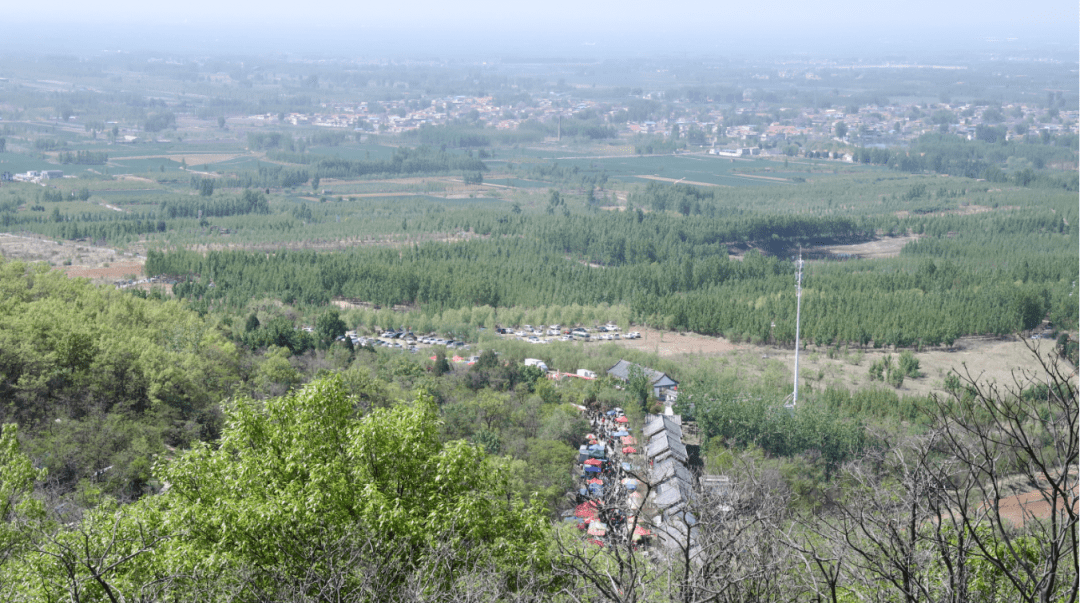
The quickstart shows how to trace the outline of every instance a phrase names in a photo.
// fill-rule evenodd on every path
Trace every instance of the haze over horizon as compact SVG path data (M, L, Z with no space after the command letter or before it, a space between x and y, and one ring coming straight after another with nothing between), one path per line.
M123 0L107 0L90 5L58 0L9 7L5 16L7 31L0 50L92 54L107 50L196 53L296 53L323 56L356 56L458 58L484 56L553 56L589 59L684 53L734 56L802 53L870 57L893 51L920 55L966 50L995 52L1072 51L1077 47L1078 4L1045 0L1019 5L1004 2L878 3L860 8L833 0L811 4L787 0L771 4L767 11L748 4L703 4L682 0L656 5L638 0L616 3L607 0L586 5L557 0L540 8L475 0L465 3L413 2L404 10L390 4L360 5L320 0L298 4L283 1L224 3L195 0L175 8Z

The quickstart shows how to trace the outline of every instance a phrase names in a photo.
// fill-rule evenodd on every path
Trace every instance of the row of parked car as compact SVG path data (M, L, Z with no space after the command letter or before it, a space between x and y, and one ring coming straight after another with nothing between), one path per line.
M430 345L440 345L449 348L468 348L467 344L460 341L433 336L416 335L408 331L386 331L380 336L385 339L399 339L409 342Z
M557 324L548 326L535 327L531 325L524 325L519 328L510 328L496 327L496 332L502 335L515 336L530 343L548 343L552 341L573 341L635 339L640 338L640 333L635 331L624 334L620 334L618 326L610 323L590 330L584 327L564 328ZM558 339L544 339L544 337L550 337Z
M468 345L463 342L431 336L420 336L408 331L386 331L377 337L358 336L355 332L350 331L346 335L352 342L354 346L361 346L382 347L400 349L415 353L419 351L419 345L444 346L448 349L469 349Z

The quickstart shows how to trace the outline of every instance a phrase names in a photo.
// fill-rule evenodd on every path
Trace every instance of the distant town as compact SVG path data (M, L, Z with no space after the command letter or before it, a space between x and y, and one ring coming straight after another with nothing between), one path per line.
M269 123L346 129L395 134L451 123L462 118L500 130L516 130L529 120L550 124L585 113L617 126L620 135L642 134L681 138L699 146L732 148L725 152L745 156L747 146L773 149L773 154L781 154L789 142L811 142L830 141L861 146L897 145L931 132L953 133L974 140L979 134L979 126L995 126L1008 141L1018 136L1080 132L1079 111L1062 111L1052 114L1034 105L1010 104L1001 107L963 103L872 105L843 109L772 108L762 101L756 108L737 107L733 114L757 119L781 117L767 124L726 125L724 111L718 107L696 118L685 117L647 121L627 121L619 117L629 112L629 105L576 99L566 95L554 95L509 109L496 105L493 97L458 96L435 99L421 109L413 100L398 100L370 105L366 101L351 105L322 105L324 112L253 115L228 118L227 123L248 126ZM753 90L746 90L741 102L753 101ZM640 99L654 100L651 94Z

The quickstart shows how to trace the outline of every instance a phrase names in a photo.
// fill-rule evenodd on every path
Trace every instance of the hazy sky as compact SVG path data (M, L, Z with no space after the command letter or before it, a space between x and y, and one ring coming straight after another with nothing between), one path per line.
M989 38L1015 38L1017 43L1076 45L1080 23L1080 4L1075 0L1033 0L1021 3L998 0L918 0L858 2L834 0L776 0L771 2L600 0L547 0L531 3L484 0L414 0L402 3L271 0L258 1L185 0L181 2L149 2L145 0L104 0L86 1L42 0L5 6L5 35L12 34L7 46L68 46L78 42L131 49L160 49L171 44L199 47L216 43L243 48L250 44L289 51L316 48L352 48L365 53L407 54L411 48L423 52L460 48L543 52L570 47L663 50L735 50L737 44L745 54L781 46L840 47L870 44L920 44L959 47ZM69 35L74 26L80 35Z

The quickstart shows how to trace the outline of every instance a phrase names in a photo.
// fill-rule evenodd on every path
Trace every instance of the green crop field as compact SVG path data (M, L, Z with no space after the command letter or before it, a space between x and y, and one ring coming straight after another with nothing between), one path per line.
M7 152L5 153L0 153L0 172L5 172L19 173L32 170L59 169L65 168L33 156L16 153Z
M113 172L142 173L160 173L163 166L165 172L176 172L180 171L181 163L164 158L128 159L110 157L110 163Z
M519 178L493 178L495 179L486 178L484 183L508 186L519 188L547 188L551 186L549 182Z

